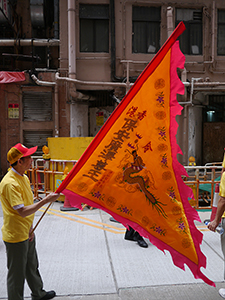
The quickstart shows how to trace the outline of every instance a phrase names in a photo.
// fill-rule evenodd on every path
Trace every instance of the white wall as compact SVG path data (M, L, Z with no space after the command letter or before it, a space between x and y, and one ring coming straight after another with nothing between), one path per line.
M74 103L70 105L70 116L71 114L70 123L70 137L85 137L89 136L88 133L88 105L83 105Z
M103 112L104 122L104 124L109 117L112 112L113 112L114 108L115 107L109 106L106 107L100 108L94 107L89 109L90 117L90 136L95 136L101 128L102 126L97 125L97 121L96 114L98 112Z
M189 112L188 141L188 158L191 156L195 157L195 158L197 165L200 165L202 160L202 111L202 107L200 106L189 106Z

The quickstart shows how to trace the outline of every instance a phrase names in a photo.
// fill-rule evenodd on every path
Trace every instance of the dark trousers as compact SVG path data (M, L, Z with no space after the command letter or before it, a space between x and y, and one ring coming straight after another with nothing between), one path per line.
M4 242L6 247L7 257L7 267L8 269L7 282L8 300L23 300L24 288L25 278L32 292L31 296L33 300L37 300L45 296L46 292L43 289L43 284L38 268L38 259L35 244L35 239L31 242L28 240L18 243L12 243Z
M222 234L221 235L221 246L224 258L224 278L225 280L225 218L222 218L222 223L221 221L222 225L223 230L224 228L224 233Z
M137 240L135 241L142 239L143 239L138 232L133 229L133 228L129 226L129 229L126 230L125 235L125 239L132 240Z

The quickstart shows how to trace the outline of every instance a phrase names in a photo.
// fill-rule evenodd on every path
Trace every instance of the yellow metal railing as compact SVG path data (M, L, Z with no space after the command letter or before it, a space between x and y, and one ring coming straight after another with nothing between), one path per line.
M69 172L72 167L77 161L75 160L45 160L41 158L36 158L32 164L32 168L28 171L28 175L31 183L31 187L34 194L34 198L39 199L41 195L45 195L56 190L61 183L63 179L64 171L66 166L70 165ZM61 199L58 200L64 200L64 196L62 195Z
M215 187L215 185L220 183L220 180L222 168L222 163L210 163L212 164L207 164L203 166L184 166L189 176L183 176L184 183L191 187L193 191L195 197L195 201L192 205L194 208L199 209L203 208L206 209L212 209Z
M211 163L204 166L185 166L188 176L181 176L185 184L192 188L195 200L192 199L190 203L194 208L199 209L211 209L213 204L213 199L214 195L215 185L220 183L220 179L222 168L222 163ZM28 171L28 175L30 179L33 192L35 198L40 198L42 194L43 196L53 191L55 191L62 181L63 179L64 171L66 166L69 166L69 171L77 161L75 160L45 160L42 158L36 158L33 162L32 168ZM60 201L64 201L64 195L59 199Z

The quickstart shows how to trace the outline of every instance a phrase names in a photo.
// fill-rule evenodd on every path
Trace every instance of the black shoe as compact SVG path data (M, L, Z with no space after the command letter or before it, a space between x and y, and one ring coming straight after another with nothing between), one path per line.
M50 291L46 292L46 295L39 300L45 300L54 298L56 295L55 291Z
M143 240L142 236L136 231L133 236L133 239L134 241Z
M144 248L148 248L148 244L145 242L143 238L142 239L138 239L137 242L139 246Z
M133 241L138 241L133 237L126 237L125 235L124 239L126 240Z
M134 236L135 232L133 228L129 227L129 231L127 228L124 238L125 240L136 241L135 237Z

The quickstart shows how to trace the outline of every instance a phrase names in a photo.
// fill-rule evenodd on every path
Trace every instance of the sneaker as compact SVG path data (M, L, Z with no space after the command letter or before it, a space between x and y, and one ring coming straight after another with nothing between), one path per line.
M222 287L219 291L219 295L223 298L225 299L225 289L223 288Z

